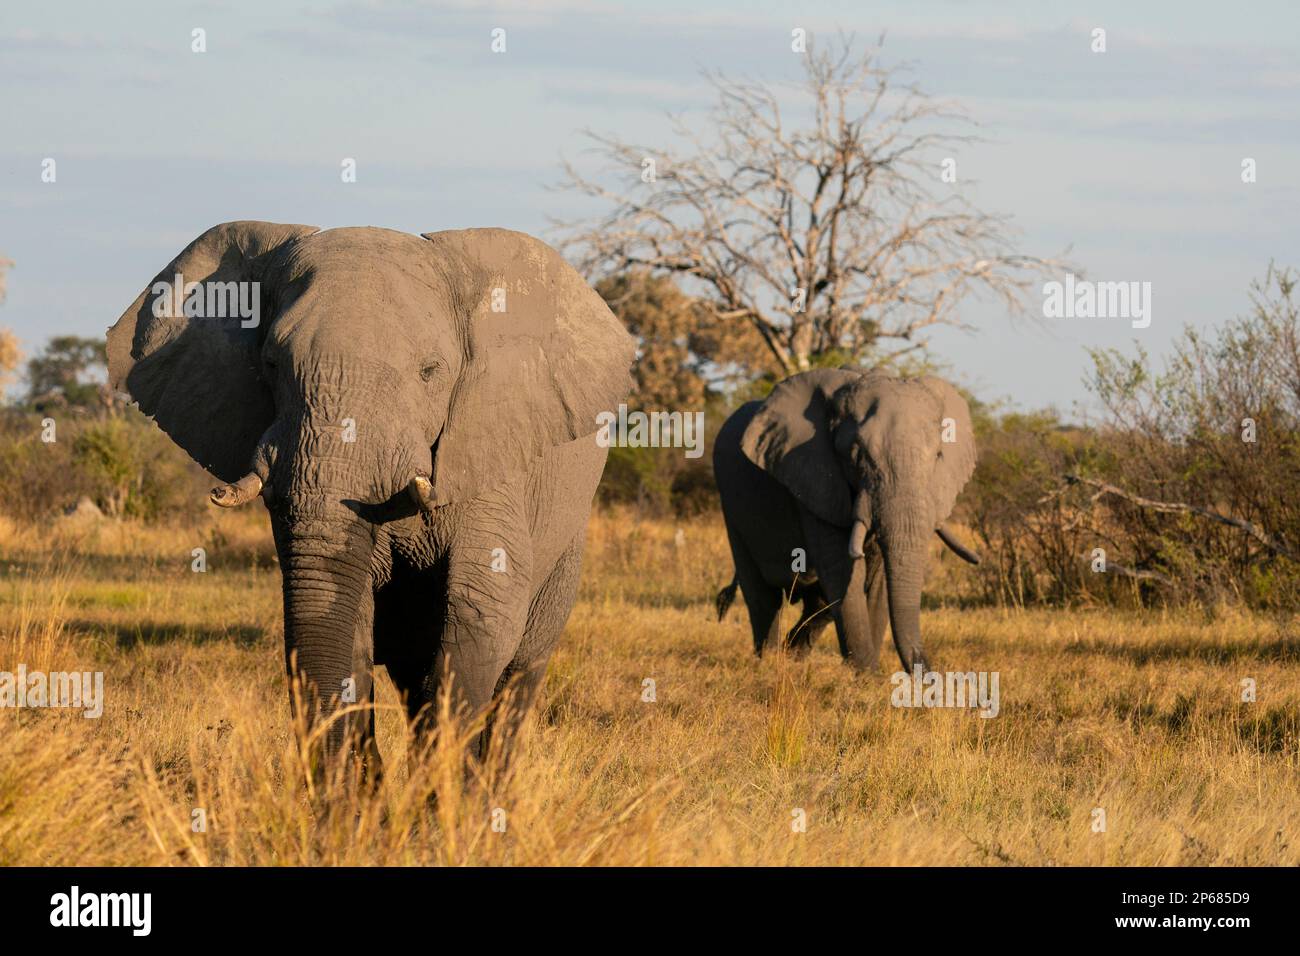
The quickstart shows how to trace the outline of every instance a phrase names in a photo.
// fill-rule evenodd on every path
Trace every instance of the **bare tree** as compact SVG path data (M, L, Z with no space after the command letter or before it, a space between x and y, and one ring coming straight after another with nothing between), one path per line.
M789 374L827 360L890 360L927 344L926 330L939 325L962 326L955 306L971 292L990 292L1018 312L1037 277L1057 264L1052 260L1016 254L1007 235L1007 218L979 212L942 178L943 162L976 138L966 114L898 80L898 69L879 67L880 42L863 55L854 55L852 38L841 37L834 51L808 50L802 88L811 111L804 123L790 125L776 93L759 83L706 74L718 97L707 142L678 117L673 129L687 146L681 155L585 131L608 166L593 178L566 161L564 186L610 204L609 212L594 219L558 223L567 233L566 248L591 277L637 269L679 276L719 318L750 322L772 355L773 371Z

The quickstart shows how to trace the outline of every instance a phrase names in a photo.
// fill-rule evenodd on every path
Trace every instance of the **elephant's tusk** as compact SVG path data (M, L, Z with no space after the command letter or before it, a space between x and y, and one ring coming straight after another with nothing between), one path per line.
M232 484L219 485L211 490L210 497L211 502L219 507L228 508L240 506L250 501L259 495L263 488L263 481L255 472L251 472Z
M415 475L407 485L408 492L421 511L432 512L436 505L436 494L432 484L429 479L421 475Z
M851 558L856 559L864 557L864 545L867 533L867 525L860 519L856 519L852 527L849 543L848 552Z
M979 565L980 557L959 543L949 530L943 524L936 528L936 533L943 542L958 556L972 565Z
M851 531L849 547L849 554L852 559L863 558L865 553L864 547L866 538L873 522L870 494L868 488L864 484L855 497L853 505L853 514L854 520Z

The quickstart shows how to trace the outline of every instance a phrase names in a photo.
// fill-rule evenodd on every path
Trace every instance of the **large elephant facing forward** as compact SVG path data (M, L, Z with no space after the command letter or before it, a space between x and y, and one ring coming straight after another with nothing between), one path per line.
M384 664L414 717L449 685L454 707L482 714L512 677L519 683L511 712L494 725L512 730L536 688L575 599L588 512L607 454L594 438L598 413L617 407L629 390L633 340L596 294L550 247L519 232L477 228L415 236L379 228L319 229L262 222L233 222L213 227L190 244L131 305L108 334L109 376L185 450L225 484L212 491L214 504L236 506L261 495L270 514L283 580L286 662L305 682L309 721L328 716L341 704L372 700L372 664ZM325 739L332 754L353 740L372 753L373 717L354 715L334 722Z
M797 649L806 649L815 633L834 621L842 655L857 668L875 667L887 625L891 628L902 666L925 665L920 636L920 602L930 536L936 532L956 553L974 564L977 560L942 527L975 466L976 453L967 404L949 384L935 377L900 379L884 371L843 368L802 372L777 385L765 401L745 404L725 422L715 441L714 466L737 577L718 596L719 617L726 613L738 584L748 607L756 654L776 635L784 594L803 602L803 613L786 640Z

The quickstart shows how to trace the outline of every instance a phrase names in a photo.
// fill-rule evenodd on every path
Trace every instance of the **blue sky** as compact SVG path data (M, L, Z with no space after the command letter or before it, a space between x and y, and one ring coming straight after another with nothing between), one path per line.
M1006 398L1023 407L1085 403L1086 347L1140 343L1159 356L1185 323L1205 328L1246 310L1248 285L1270 262L1300 267L1300 6L1293 3L792 3L384 2L6 2L0 9L0 255L16 261L0 323L16 330L29 354L53 333L100 334L181 247L215 222L249 218L332 226L376 225L416 232L490 224L548 235L549 221L573 216L574 197L552 190L561 156L581 158L583 127L646 143L668 138L665 111L701 115L712 102L702 68L784 84L800 73L788 39L795 26L826 38L842 28L866 42L886 30L886 59L912 63L912 76L927 92L962 103L991 139L958 157L964 188L982 209L1013 216L1022 251L1052 255L1066 248L1091 279L1151 281L1154 319L1146 330L1113 320L1012 321L992 303L968 302L961 315L978 333L939 332L933 350L955 378L986 399ZM506 28L508 51L500 56L488 48L493 27ZM340 182L341 158L357 158L358 182ZM1090 52L1092 28L1107 29L1107 53ZM1258 182L1241 183L1242 158L1257 160ZM189 50L194 27L207 31L207 53ZM56 159L58 182L41 183L41 162Z

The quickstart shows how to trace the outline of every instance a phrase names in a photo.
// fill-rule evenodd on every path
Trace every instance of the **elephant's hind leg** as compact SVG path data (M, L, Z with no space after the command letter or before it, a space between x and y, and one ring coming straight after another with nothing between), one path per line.
M833 622L833 615L829 609L829 605L816 586L804 588L800 596L802 601L802 613L799 621L788 633L786 639L786 648L799 657L806 655L810 650L813 643L823 630Z
M754 645L755 654L761 657L765 648L780 637L780 613L784 600L784 595L779 589L773 588L760 581L746 584L742 577L741 589L748 611Z
M770 584L766 581L761 570L747 548L739 529L723 510L735 571L734 584L738 584L748 612L752 634L755 655L761 657L766 645L780 638L780 612L785 596L781 589ZM734 586L729 585L719 595L719 621L726 610L720 599ZM731 603L729 598L726 605Z

